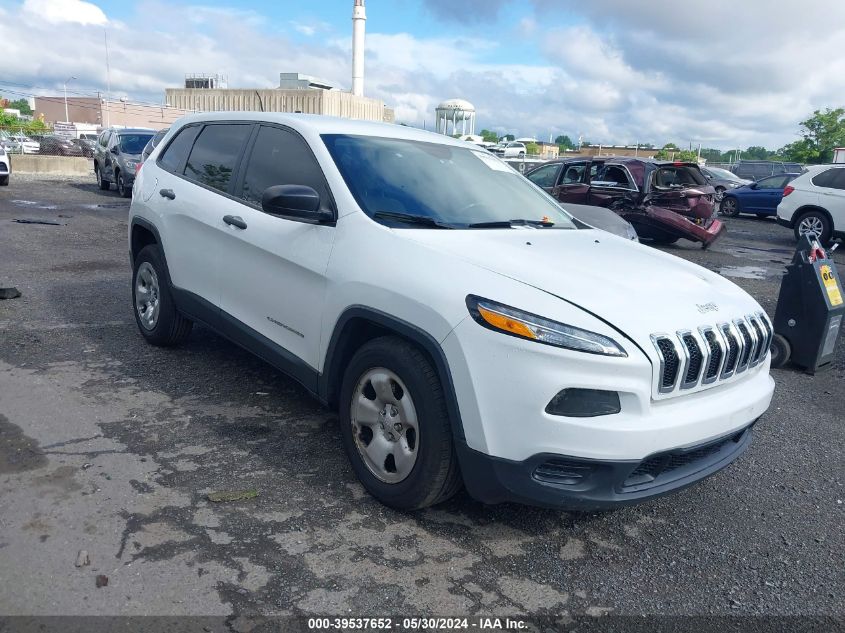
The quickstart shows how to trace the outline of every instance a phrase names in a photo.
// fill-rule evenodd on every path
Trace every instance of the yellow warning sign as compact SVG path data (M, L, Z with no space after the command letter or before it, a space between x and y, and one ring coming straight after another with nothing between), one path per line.
M821 276L830 301L833 306L841 305L843 302L842 296L835 277L829 265L821 265L820 270Z

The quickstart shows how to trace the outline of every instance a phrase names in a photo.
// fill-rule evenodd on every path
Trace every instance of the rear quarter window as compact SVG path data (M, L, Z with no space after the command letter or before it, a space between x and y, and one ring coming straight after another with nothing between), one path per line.
M201 126L194 125L183 128L179 131L160 155L157 163L164 169L173 173L181 173L188 156Z
M841 189L845 190L845 168L834 168L826 170L815 176L811 179L812 183L817 186L826 188Z
M706 180L698 168L690 166L664 166L659 168L655 171L654 180L655 186L663 188L700 185L707 185Z

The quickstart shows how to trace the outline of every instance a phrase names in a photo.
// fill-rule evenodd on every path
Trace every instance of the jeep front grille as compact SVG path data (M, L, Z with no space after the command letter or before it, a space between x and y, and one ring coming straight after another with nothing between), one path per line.
M657 389L660 394L667 394L677 390L684 390L725 380L763 362L768 352L773 334L771 323L762 312L712 326L702 326L695 330L679 330L674 335L661 333L653 334L651 338L659 357Z

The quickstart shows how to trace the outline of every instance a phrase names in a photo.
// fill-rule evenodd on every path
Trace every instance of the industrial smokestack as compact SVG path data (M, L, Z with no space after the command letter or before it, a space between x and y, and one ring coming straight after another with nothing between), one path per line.
M357 96L363 96L364 70L365 28L366 15L365 8L365 0L354 0L353 15L352 14L353 28L353 34L352 47L353 51L352 66L352 93Z

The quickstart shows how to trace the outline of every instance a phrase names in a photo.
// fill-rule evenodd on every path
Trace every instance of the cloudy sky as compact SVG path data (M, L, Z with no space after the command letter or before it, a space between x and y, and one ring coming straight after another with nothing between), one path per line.
M480 127L541 138L563 133L597 143L669 142L728 148L758 145L776 148L795 140L800 120L817 108L845 106L845 3L841 0L805 0L789 9L769 0L576 0L367 0L366 95L382 99L395 109L399 122L432 128L435 104L454 96L470 100L477 108ZM106 89L104 32L108 32L112 94L160 104L166 87L180 86L186 72L225 72L231 87L275 87L279 72L300 72L326 78L347 89L350 85L351 0L198 0L197 4L178 0L0 0L0 49L3 53L0 94L60 93L65 78L75 76L68 93L89 95Z

